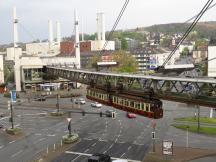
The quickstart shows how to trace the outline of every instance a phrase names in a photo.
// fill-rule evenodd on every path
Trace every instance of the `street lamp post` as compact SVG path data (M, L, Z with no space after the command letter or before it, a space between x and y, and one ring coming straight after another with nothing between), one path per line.
M11 118L11 123L12 129L14 129L14 125L13 114L13 108L12 103L11 101L10 108L11 113L11 117L10 120Z
M59 95L58 93L56 97L57 101L56 105L57 109L57 113L58 112L60 111L59 102Z

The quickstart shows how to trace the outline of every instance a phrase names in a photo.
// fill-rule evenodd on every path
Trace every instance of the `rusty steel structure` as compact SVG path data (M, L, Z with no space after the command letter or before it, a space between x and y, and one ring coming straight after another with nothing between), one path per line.
M160 99L173 101L192 104L216 108L216 80L209 78L188 78L176 77L156 76L137 74L112 73L104 72L88 71L90 70L73 69L66 67L60 67L48 66L45 68L45 72L50 74L64 78L73 81L96 87L102 87L108 91L111 89L115 89L117 94L123 91L133 95L142 96L148 95L156 97Z

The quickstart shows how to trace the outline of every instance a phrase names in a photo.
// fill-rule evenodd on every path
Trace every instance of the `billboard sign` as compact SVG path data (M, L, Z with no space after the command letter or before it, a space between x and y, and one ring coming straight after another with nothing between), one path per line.
M171 141L163 141L162 145L162 149L163 155L173 155L173 142Z

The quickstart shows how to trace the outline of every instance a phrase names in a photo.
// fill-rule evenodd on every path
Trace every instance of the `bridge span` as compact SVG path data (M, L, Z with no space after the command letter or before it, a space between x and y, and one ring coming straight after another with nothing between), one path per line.
M106 87L108 91L108 88L113 88L120 93L123 91L132 93L138 95L150 95L156 97L160 99L173 101L186 103L216 108L216 79L208 78L187 78L177 77L157 76L137 74L112 73L104 72L99 72L80 69L73 69L65 67L60 67L48 66L45 68L45 72L54 75L73 81L97 87Z

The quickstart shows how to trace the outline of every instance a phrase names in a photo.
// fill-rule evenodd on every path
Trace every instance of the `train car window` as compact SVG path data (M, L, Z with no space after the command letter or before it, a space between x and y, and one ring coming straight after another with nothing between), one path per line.
M125 102L125 106L128 106L128 101L126 100Z
M113 102L116 103L116 98L117 97L113 96Z
M131 101L130 103L130 107L134 107L134 101Z
M135 108L138 109L140 108L140 103L135 103Z
M141 110L144 110L144 103L141 103Z
M146 111L149 111L149 107L150 107L148 103L146 105Z

